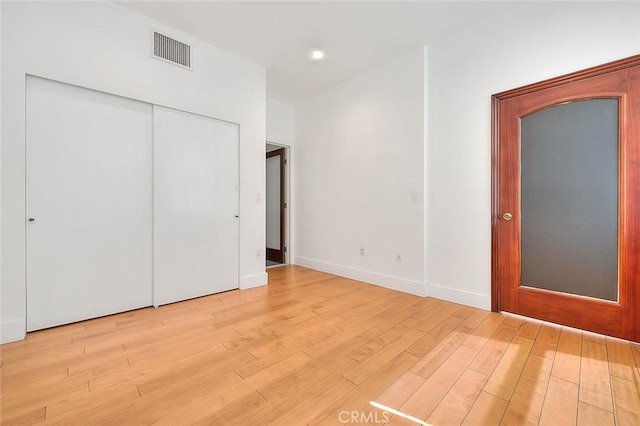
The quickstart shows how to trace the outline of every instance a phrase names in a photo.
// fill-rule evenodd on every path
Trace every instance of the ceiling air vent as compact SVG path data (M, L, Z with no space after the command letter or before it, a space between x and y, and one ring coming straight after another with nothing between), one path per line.
M153 30L152 56L156 58L170 63L184 67L188 69L192 69L192 50L191 46Z

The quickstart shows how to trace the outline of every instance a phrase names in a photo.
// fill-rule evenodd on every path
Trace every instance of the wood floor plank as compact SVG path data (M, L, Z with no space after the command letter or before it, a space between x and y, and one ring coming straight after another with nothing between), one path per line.
M553 324L543 323L540 328L531 351L531 354L542 358L548 358L553 362L557 348L561 330L561 327Z
M509 345L489 379L485 387L485 391L506 400L510 400L514 390L520 378L520 375L524 367L534 343L531 339L519 336L515 336Z
M254 392L250 392L245 396L225 405L219 410L192 423L192 425L218 425L231 424L240 416L244 413L255 409L267 403L267 400L256 391Z
M495 332L490 338L484 347L482 347L470 367L475 370L486 375L491 375L505 352L516 333L517 329L509 326L503 322L499 326ZM510 317L506 317L505 320L509 318Z
M536 326L531 326L528 332L519 336L535 336L535 340L516 386L509 400L508 406L502 420L502 424L534 425L538 424L546 395L560 331L559 327L546 324L539 324L536 331Z
M524 317L517 315L506 313L505 316L503 323L504 326L509 327L516 329L516 331L520 328L524 321Z
M176 391L170 388L159 390L149 394L143 395L132 405L121 407L115 406L112 415L107 420L112 424L127 424L131 423L144 424L182 424L195 422L240 399L255 391L234 373L229 373L224 376L217 378L215 382L203 382L191 387ZM99 418L94 423L104 423L107 419Z
M331 405L335 400L328 401L332 397L326 394L325 389L339 382L338 388L334 388L329 392L338 397L341 397L356 386L340 376L341 371L349 367L354 361L343 354L340 359L343 363L339 367L335 363L332 368L320 368L327 362L322 361L308 364L304 369L300 369L280 380L276 381L272 384L257 390L267 399L267 403L254 410L248 411L236 420L237 424L268 424L292 410L304 401L320 394L329 399L323 399L327 405ZM322 407L322 403L318 403L317 409ZM322 410L316 412L313 417L317 416Z
M604 342L604 339L585 338L582 347L581 375L580 376L580 401L586 404L605 410L609 412L613 412L613 407L606 345L594 342Z
M637 367L630 343L628 341L612 338L606 338L606 345L610 371L612 376L627 379L633 378L638 372Z
M410 330L396 340L388 344L381 350L374 355L362 362L352 369L343 375L346 379L357 385L363 382L383 366L389 362L422 337L424 333L418 330Z
M340 418L341 413L357 410L363 413L368 412L369 402L375 399L378 394L398 380L398 377L404 373L414 364L417 358L407 352L403 352L380 369L378 374L373 375L368 378L351 392L326 409L308 423L311 425L325 425L327 426L336 424L336 419Z
M617 425L640 425L640 375L633 373L624 378L615 376L611 376L612 384L615 419Z
M343 343L326 353L321 357L315 359L289 374L283 376L265 386L259 388L260 394L270 401L280 394L284 394L295 391L302 394L310 383L320 382L327 377L335 377L340 376L354 367L358 363L346 355L361 343L362 338L357 336L348 341Z
M294 425L372 424L411 425L410 421L370 406L372 400L438 425L557 424L640 425L640 345L504 313L493 313L440 300L409 295L297 266L287 266L268 270L270 285L242 291L236 290L155 308L146 308L31 333L22 341L0 346L0 412L2 424L105 425L149 424Z
M269 425L288 426L296 426L302 424L306 424L324 410L324 407L331 405L337 400L342 398L357 386L348 380L344 379L336 379L329 385L300 402L294 407L288 410L278 417L273 420Z
M482 310L472 309L471 314L467 317L463 323L463 325L472 329L476 329L478 327L484 322L485 322L488 317L492 316L498 316L491 312L486 311Z
M380 305L375 304L357 316L353 318L347 323L342 325L343 331L332 336L304 350L307 354L313 357L320 355L331 349L336 345L349 340L359 335L373 326L385 323L385 319L380 317ZM394 311L398 308L395 306L390 306L381 312L390 311Z
M467 368L464 372L427 419L427 423L444 426L449 425L460 425L477 399L488 379L488 376Z
M524 321L517 331L516 335L522 337L530 339L535 340L542 324L543 323L539 320L529 318L525 318Z
M483 391L479 396L465 418L462 424L465 426L490 426L499 425L502 419L504 413L507 407L508 402L493 395Z
M2 349L0 352L0 356L5 364L12 365L22 366L39 358L43 358L47 359L57 355L62 355L66 352L71 351L80 351L79 345L73 345L73 338L69 336L65 336L61 338L42 339L32 340L29 334L25 340L2 345ZM43 348L47 349L45 354Z
M595 333L588 331L583 331L583 339L586 341L603 345L606 344L605 337L605 336Z
M578 404L578 415L577 426L611 426L615 425L613 413L580 401Z
M542 358L532 354L528 359L511 397L509 404L501 422L506 425L537 425L539 421L540 415L547 390L553 358L551 357Z
M479 351L488 341L505 319L506 316L495 313L489 313L489 315L474 331L463 343L464 345L475 349Z
M545 397L539 424L543 426L568 425L575 425L577 420L578 404L578 394L579 388L576 383L552 376L549 383Z
M412 395L425 383L426 379L409 371L401 376L391 385L373 400L390 408L398 408L408 400L411 395Z
M93 392L83 395L79 395L55 402L47 404L47 411L46 416L47 422L56 422L65 423L79 418L86 419L87 424L95 422L90 419L100 420L108 418L105 414L106 409L114 407L121 407L133 405L140 396L135 386L127 384L116 386L108 389Z
M400 411L417 418L422 419L426 419L450 390L454 384L463 373L476 354L472 349L461 345L454 352L450 358L450 362L440 366L410 398L400 407ZM389 424L399 424L400 420L395 416Z
M449 318L457 311L458 307L457 305L447 305L445 304L434 310L426 314L423 309L421 316L420 314L415 314L414 317L420 320L420 324L416 328L426 333L430 332L435 328L442 322ZM463 322L461 317L457 319Z
M92 389L101 389L124 383L130 382L136 384L148 383L159 378L174 374L180 367L196 364L205 358L229 352L221 345L212 345L208 351L201 351L194 353L185 354L179 358L155 358L153 357L145 358L134 364L131 363L128 357L129 365L124 365L116 369L111 369L98 375L94 370L92 375L89 379L90 385Z
M17 374L21 375L28 371L35 374L51 369L68 367L71 359L77 360L84 359L85 354L83 347L75 345L70 345L61 350L55 349L48 354L45 348L39 349L37 353L25 355L17 359L5 359L5 365L2 370L3 377L8 377L13 374Z
M4 424L11 425L31 425L40 423L45 420L46 412L46 407L34 408L29 407L25 410L17 409L12 409L8 414L0 411L0 419Z
M413 313L418 312L420 308L419 303L412 302L404 309L389 309L382 311L378 317L383 321L361 333L361 336L368 339L376 339L395 340L398 335L402 334L411 328L418 328L420 321L410 317ZM385 342L380 342L384 344Z
M35 372L29 371L22 374L3 375L0 390L0 397L4 397L11 394L17 389L24 390L25 393L29 393L32 389L36 390L39 388L53 386L57 383L65 380L68 376L68 367L55 367L50 369L42 370Z
M377 327L366 331L361 334L362 337L370 339L367 343L348 355L357 361L362 362L371 357L386 346L399 338L411 330L419 322L412 318L407 318L406 313L405 315L396 317L388 322L391 325L397 322L397 325L385 330L385 327Z
M416 362L411 371L425 378L429 378L462 344L470 334L470 331L467 327L460 325L446 336L431 350Z
M23 341L16 342L2 345L3 350L15 350L20 351L40 345L54 346L58 342L65 342L72 343L73 336L83 333L86 329L87 322L80 322L56 327L44 330L40 330L29 333Z
M631 344L631 347L636 363L640 373L640 344L638 343L633 342L629 344Z
M582 349L582 332L574 329L562 327L557 346L557 350L551 374L557 378L578 384L580 380L580 376Z
M448 317L443 319L442 322L428 332L420 339L407 349L408 352L420 357L424 356L426 354L435 346L451 333L454 329L464 321L464 319L457 316L451 315Z
M177 365L173 368L160 375L155 374L149 378L140 378L138 387L142 395L158 391L167 388L167 384L171 383L171 388L175 390L186 389L190 387L199 385L201 383L213 382L223 375L234 372L234 366L236 362L245 362L253 357L249 354L244 352L238 353L228 356L226 352L222 353L215 352L210 355L200 357L197 362L187 363L181 365ZM216 367L206 369L202 368L203 365L211 365Z
M73 378L63 378L59 380L47 387L41 386L37 386L37 382L31 382L20 385L3 387L2 407L3 415L6 415L14 410L17 410L23 413L44 407L50 403L73 398L86 396L89 392L89 383L84 377L75 377Z

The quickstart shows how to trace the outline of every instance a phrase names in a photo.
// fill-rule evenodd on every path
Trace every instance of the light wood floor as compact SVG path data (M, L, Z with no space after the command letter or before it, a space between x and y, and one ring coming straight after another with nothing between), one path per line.
M508 315L491 313L434 299L416 297L298 267L270 268L270 286L243 291L234 291L166 306L139 310L29 334L25 340L1 346L2 424L132 424L299 425L376 424L409 425L414 423L370 407L371 399L436 425L459 424L640 425L640 345Z

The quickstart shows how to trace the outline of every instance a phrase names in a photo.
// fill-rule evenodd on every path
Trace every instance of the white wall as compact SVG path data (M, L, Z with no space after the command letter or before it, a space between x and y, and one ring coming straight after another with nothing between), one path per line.
M488 309L490 305L491 242L490 238L491 180L491 94L640 53L640 3L571 3L534 2L520 4L522 20L501 20L498 25L483 25L429 47L428 67L429 85L428 182L428 271L429 295Z
M271 98L267 98L266 127L267 137L267 141L275 143L282 147L287 147L286 155L288 163L285 167L285 201L288 206L285 212L285 245L287 248L285 255L285 262L290 264L295 252L295 244L293 244L295 229L294 213L295 209L295 198L293 193L295 185L292 170L295 166L294 113L294 107L286 103ZM267 226L269 226L269 216L267 216Z
M2 104L3 94L2 73L3 55L1 55L3 39L3 9L0 3L0 136L3 136L2 125ZM2 309L3 303L2 278L3 269L2 266L2 249L4 244L2 242L2 234L3 236L2 227L2 174L0 170L0 309ZM3 336L2 315L0 312L0 343L4 343ZM0 167L2 164L2 144L0 140ZM26 314L25 316L25 330L26 328ZM26 299L26 293L25 295L25 301Z
M266 139L265 106L265 70L257 66L114 4L98 2L40 3L16 3L2 2L2 224L1 341L5 342L22 338L25 330L25 113L25 76L29 74L226 120L240 124L240 213L240 288L265 284L267 278L264 271L265 223L264 204L256 202L256 193L264 194L265 182L264 144ZM194 72L150 58L150 34L152 27L192 43L194 47ZM259 248L261 256L255 256Z
M294 107L290 105L271 98L267 98L266 109L266 129L267 141L288 146L292 146L294 142Z
M296 126L296 161L294 171L296 207L295 263L415 294L425 294L424 275L424 209L423 194L424 172L423 163L424 131L425 49L419 48L298 105L295 112ZM418 192L418 202L410 202L411 191ZM402 263L396 262L395 252L402 253ZM359 254L360 247L365 247L365 257Z

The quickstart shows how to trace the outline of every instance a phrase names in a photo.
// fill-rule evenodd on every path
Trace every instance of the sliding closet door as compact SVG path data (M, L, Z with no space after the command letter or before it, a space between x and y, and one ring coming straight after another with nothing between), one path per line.
M27 81L26 145L27 175L27 327L30 331L152 305L152 164L152 107L148 104L30 76Z
M180 111L154 106L154 306L238 288L239 200L239 129L237 125Z

